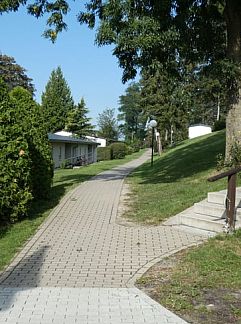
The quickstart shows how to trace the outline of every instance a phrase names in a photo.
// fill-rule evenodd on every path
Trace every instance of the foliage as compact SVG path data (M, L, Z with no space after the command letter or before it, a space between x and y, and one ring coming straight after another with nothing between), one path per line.
M0 193L1 197L0 214L0 222L14 222L26 216L29 210L30 205L32 198L45 198L47 197L51 187L53 173L51 153L49 145L46 131L43 125L43 121L39 107L32 98L32 94L20 87L15 87L9 94L4 82L1 81L0 92L1 117L0 122L0 135L1 139L0 160L0 172L1 184Z
M97 161L111 160L111 150L110 146L106 147L98 147L97 150Z
M89 118L85 115L87 115L89 111L86 107L86 105L84 99L82 98L79 104L69 111L67 115L66 126L65 128L69 131L74 133L81 137L81 136L90 135L92 134L93 127L90 122L91 118Z
M222 119L215 121L213 127L213 132L221 130L226 128L226 120L222 118Z
M115 117L115 110L113 109L108 109L108 108L98 115L97 124L99 128L99 135L102 137L107 139L108 140L117 140L118 138L119 133L118 128L117 121Z
M118 120L125 122L120 126L121 132L125 135L125 139L128 143L132 143L133 141L138 140L143 141L145 135L145 131L146 117L144 113L143 107L141 105L141 93L140 84L136 83L131 83L127 88L124 95L120 96L119 101L120 105L118 109L119 111Z
M73 111L74 105L73 98L72 98L70 89L63 75L62 71L60 67L56 68L58 69L52 71L48 82L46 86L45 91L42 95L42 104L43 114L46 126L48 132L55 132L61 130L65 128L66 119L69 112Z
M29 150L29 151L31 182L31 189L34 198L48 198L52 182L53 172L53 161L52 161L50 145L48 140L47 131L45 126L41 108L32 98L30 93L22 88L18 87L10 91L10 96L16 106L20 109L22 116L21 120L24 121L20 127L27 141Z
M16 87L16 86L20 86L26 89L31 93L35 92L34 91L34 87L32 83L32 79L30 78L26 75L26 71L24 68L17 64L14 58L0 53L0 76L2 79L7 85L9 90L10 90Z
M31 185L30 152L29 146L21 125L26 124L28 128L30 124L26 120L23 114L22 107L18 107L10 98L8 94L7 88L3 81L0 81L0 152L0 176L1 180L0 193L1 198L0 203L0 222L14 222L18 219L24 217L27 213L30 201L32 200ZM25 110L25 114L28 115L28 114Z
M111 158L114 159L123 159L126 155L128 152L128 151L127 147L125 143L113 143L109 146L111 150Z

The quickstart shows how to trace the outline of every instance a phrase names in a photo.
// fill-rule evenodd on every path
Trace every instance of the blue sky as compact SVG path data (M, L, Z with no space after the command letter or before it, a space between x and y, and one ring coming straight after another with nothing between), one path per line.
M32 78L36 89L36 100L40 102L41 95L49 78L51 71L58 66L60 66L69 85L75 102L79 102L80 98L84 97L86 104L90 111L89 116L93 118L93 122L96 123L96 116L106 108L115 108L117 112L119 96L123 94L128 84L123 85L121 79L122 75L122 71L118 66L117 60L112 54L112 49L110 46L98 47L94 44L95 32L89 29L85 26L80 26L76 19L77 11L74 7L66 18L68 25L68 31L63 33L58 37L57 41L54 45L48 40L41 36L45 28L45 17L38 20L26 13L26 8L21 8L18 12L0 15L0 28L1 32L0 41L0 51L4 54L14 57L17 63L27 69L27 75Z

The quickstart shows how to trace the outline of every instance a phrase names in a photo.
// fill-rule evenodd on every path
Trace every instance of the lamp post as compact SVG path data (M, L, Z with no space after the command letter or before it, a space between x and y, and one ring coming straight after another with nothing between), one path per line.
M157 125L157 122L155 120L151 120L149 123L149 126L152 130L152 142L151 149L152 147L151 162L151 166L153 166L153 162L154 148L154 130Z

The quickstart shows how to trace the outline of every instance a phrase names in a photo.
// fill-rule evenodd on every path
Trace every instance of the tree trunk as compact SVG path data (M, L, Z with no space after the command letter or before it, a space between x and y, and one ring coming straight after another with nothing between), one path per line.
M227 57L236 63L241 63L241 0L226 0L225 15L226 22L227 28ZM230 160L230 154L233 143L241 144L241 89L239 89L238 93L235 97L232 93L230 96L231 100L226 124L227 125L226 132L226 161Z

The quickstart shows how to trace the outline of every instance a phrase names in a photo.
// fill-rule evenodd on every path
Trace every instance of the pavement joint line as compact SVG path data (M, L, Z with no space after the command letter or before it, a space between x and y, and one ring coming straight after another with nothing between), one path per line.
M109 324L126 323L131 324L150 323L161 324L170 322L175 323L187 323L155 302L134 286L134 282L151 266L162 259L187 247L199 244L203 241L202 237L165 226L130 226L118 223L121 213L119 209L122 193L125 189L124 182L125 177L138 166L150 158L150 152L146 152L141 158L126 164L101 173L93 177L66 194L44 222L34 236L30 239L8 267L0 276L0 308L4 309L0 314L0 320L7 314L6 323L16 324L15 316L22 306L21 320L32 323L36 320L38 324L46 322L45 315L52 314L50 318L52 323L59 323L97 324L102 323ZM78 314L72 315L80 305L82 312L82 319ZM10 302L14 305L15 312L9 313ZM59 317L54 317L54 312L59 312ZM109 321L104 318L104 313L108 315ZM7 292L9 298L4 300ZM31 309L34 313L30 317Z

